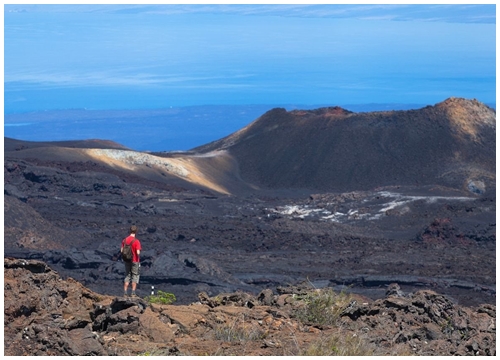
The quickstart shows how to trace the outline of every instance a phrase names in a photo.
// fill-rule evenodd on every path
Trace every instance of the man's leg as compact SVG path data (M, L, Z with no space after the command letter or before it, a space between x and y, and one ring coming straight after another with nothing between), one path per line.
M124 282L124 295L125 297L128 296L127 293L128 287L131 280L132 274L132 264L130 263L125 263L125 272L126 274Z
M132 296L136 296L136 290L137 284L139 281L139 274L140 264L138 263L133 263L131 271L132 275L131 284L132 282Z

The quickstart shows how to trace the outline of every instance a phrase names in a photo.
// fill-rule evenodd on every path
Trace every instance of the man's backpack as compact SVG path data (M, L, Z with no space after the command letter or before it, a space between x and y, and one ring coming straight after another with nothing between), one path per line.
M128 245L125 240L124 246L122 252L122 258L124 262L132 262L133 256L132 245L136 240L137 239L133 239Z

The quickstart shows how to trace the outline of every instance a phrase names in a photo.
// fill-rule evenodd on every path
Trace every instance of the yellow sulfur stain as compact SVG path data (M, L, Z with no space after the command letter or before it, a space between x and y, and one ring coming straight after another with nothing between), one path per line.
M478 134L484 127L488 127L494 130L496 127L496 121L495 114L490 110L481 105L477 100L467 101L456 98L451 98L437 105L444 108L452 125L459 134L469 136L474 141L480 141Z
M155 169L162 172L167 172L172 175L194 184L202 186L222 194L229 194L228 190L203 174L199 167L199 163L204 163L200 160L196 161L189 156L174 158L165 158L139 152L125 150L105 149L85 149L87 155L98 161L102 162L110 166L132 171L140 171L146 169Z

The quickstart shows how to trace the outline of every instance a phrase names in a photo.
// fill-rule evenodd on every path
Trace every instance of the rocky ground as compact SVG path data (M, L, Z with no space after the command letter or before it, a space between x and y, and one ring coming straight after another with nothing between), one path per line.
M37 159L12 160L7 157L5 161L5 191L4 204L5 226L5 255L42 260L65 276L70 276L94 291L116 296L122 293L123 265L115 255L131 224L139 226L139 238L143 244L140 292L147 294L152 286L176 294L180 303L191 303L202 290L213 297L221 292L247 291L256 295L264 288L296 283L307 279L318 287L331 286L339 290L346 288L375 299L383 296L387 285L395 281L406 291L430 289L449 295L455 302L465 305L496 302L496 240L495 197L437 187L394 187L345 193L263 192L241 196L229 196L201 190L183 188L130 175L90 162L50 162Z
M95 293L72 279L63 280L58 273L41 261L6 258L4 262L4 355L265 355L269 356L284 355L496 355L496 306L488 304L468 308L456 305L447 297L426 289L408 295L396 284L389 285L383 298L375 301L359 296L351 296L328 289L318 290L307 284L277 287L277 292L266 288L256 296L242 292L223 294L213 297L201 292L196 302L188 305L166 305L150 303L142 298L117 297Z

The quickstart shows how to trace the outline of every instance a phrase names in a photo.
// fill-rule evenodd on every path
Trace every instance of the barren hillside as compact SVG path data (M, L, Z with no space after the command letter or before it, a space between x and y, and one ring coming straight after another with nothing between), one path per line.
M402 185L439 185L466 190L470 182L479 181L487 184L487 191L495 187L495 151L496 115L494 110L474 100L451 98L441 103L416 110L361 113L353 113L337 107L307 111L278 109L271 110L243 129L223 139L194 149L200 152L226 150L237 159L243 179L260 187L275 189L287 188L335 191L367 190L383 186Z

